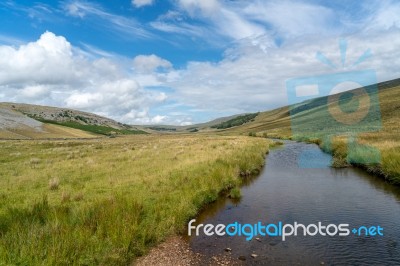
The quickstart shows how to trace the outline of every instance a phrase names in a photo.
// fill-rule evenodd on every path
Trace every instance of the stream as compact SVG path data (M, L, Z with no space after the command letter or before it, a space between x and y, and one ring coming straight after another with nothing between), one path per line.
M317 145L290 141L286 141L283 146L271 149L266 158L266 164L259 176L246 183L242 188L242 197L240 201L235 201L222 197L203 211L197 218L197 223L210 224L230 224L234 222L254 224L258 222L292 224L296 222L306 225L321 223L325 225L332 224L349 224L349 230L363 226L380 226L383 230L383 235L368 236L351 233L347 236L320 236L322 235L306 236L300 233L296 236L287 236L284 242L280 236L256 236L250 241L246 241L246 236L206 236L202 234L190 237L188 241L193 251L209 256L220 255L226 253L225 249L230 247L233 259L244 255L244 264L269 265L400 265L400 188L389 184L380 178L371 175L362 170L355 168L334 169L330 167L331 156L321 151Z

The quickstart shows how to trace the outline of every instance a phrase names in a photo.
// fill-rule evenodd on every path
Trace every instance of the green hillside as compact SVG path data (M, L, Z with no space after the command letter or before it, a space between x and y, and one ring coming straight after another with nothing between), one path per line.
M222 130L218 131L226 134L235 134L265 136L277 138L283 138L315 142L328 152L334 154L334 166L341 167L351 164L360 166L371 172L382 176L392 183L400 184L400 100L400 79L377 84L378 91L377 95L371 94L378 100L369 102L369 106L366 110L370 112L365 118L358 122L351 124L347 124L332 120L333 115L330 110L336 105L343 109L343 113L352 113L355 109L364 107L358 105L366 102L365 96L357 96L362 89L367 91L371 88L360 88L344 93L334 102L328 102L328 97L321 97L294 105L263 112L256 116L254 120L237 127ZM378 149L378 154L373 150Z

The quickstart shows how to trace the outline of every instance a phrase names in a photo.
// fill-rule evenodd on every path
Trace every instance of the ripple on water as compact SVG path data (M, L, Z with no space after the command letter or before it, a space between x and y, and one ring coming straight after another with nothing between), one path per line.
M324 224L335 223L347 223L351 226L372 225L381 225L384 229L384 237L360 237L352 235L345 237L306 237L302 236L290 237L284 242L277 238L260 237L260 241L246 241L241 237L192 237L189 242L195 251L209 255L215 255L223 252L226 247L231 247L233 256L245 255L249 257L247 264L256 263L274 265L318 265L322 262L331 265L400 265L400 189L389 184L358 169L334 169L329 167L331 156L324 153L315 145L287 141L284 146L271 150L266 159L266 166L258 178L242 189L242 200L236 204L226 199L220 199L198 217L198 222L215 224L222 223L226 224L236 221L243 223L266 222L301 223L308 224L320 221ZM253 259L248 256L254 252L259 256Z

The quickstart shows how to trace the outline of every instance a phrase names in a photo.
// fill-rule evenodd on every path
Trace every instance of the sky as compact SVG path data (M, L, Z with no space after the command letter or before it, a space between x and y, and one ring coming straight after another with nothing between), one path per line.
M373 70L379 82L400 77L400 1L378 0L353 1L341 0L324 1L320 0L151 0L76 0L54 1L46 0L26 1L1 0L0 5L0 101L29 103L77 109L103 115L128 124L161 124L188 125L235 114L263 111L286 105L288 100L286 80L309 76L316 77L342 72ZM339 43L346 43L346 55L343 59ZM357 61L367 51L365 60ZM329 61L322 62L321 55Z

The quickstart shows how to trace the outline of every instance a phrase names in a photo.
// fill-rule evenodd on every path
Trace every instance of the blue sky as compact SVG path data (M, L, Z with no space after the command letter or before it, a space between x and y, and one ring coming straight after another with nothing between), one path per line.
M345 38L348 43L348 61L355 61L369 48L374 56L356 69L344 68L339 71L374 69L380 81L399 77L400 5L397 1L329 1L315 0L305 1L176 0L136 0L92 1L80 0L52 1L5 1L0 2L0 101L13 101L73 108L98 113L130 124L171 124L184 125L205 121L222 116L270 109L287 104L285 81L291 78L336 72L315 59L316 52L321 52L334 62L341 60L337 41Z

